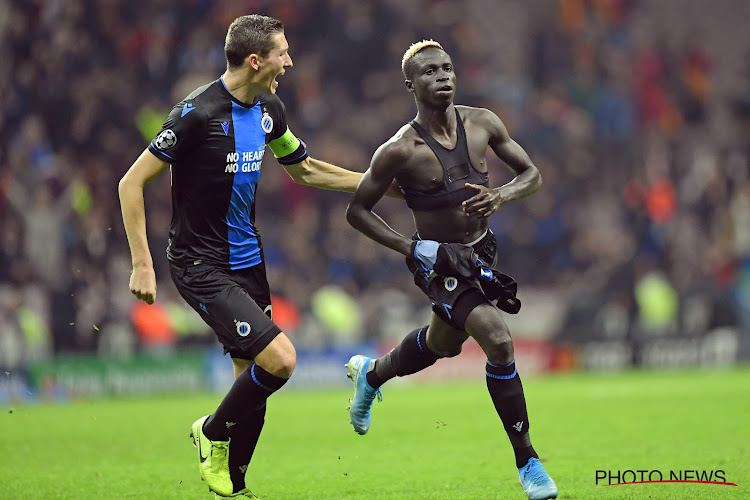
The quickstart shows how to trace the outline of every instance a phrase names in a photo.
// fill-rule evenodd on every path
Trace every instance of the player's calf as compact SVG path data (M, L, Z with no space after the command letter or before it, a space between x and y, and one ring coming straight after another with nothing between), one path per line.
M446 357L432 351L427 345L427 336L428 326L424 326L409 333L398 346L382 357L375 360L373 364L369 365L366 377L370 386L377 389L387 381L397 376L406 376L420 371L432 365L442 357ZM460 344L457 349L460 351Z

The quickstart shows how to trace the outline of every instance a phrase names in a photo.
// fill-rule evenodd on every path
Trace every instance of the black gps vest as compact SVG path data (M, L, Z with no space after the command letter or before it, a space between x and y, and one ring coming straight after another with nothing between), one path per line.
M488 186L488 172L480 172L472 165L468 151L465 130L459 113L456 108L457 126L457 137L456 146L450 151L435 140L423 127L413 120L409 123L432 150L440 161L443 171L443 185L429 191L422 191L411 189L402 189L406 202L410 209L415 210L427 211L443 209L457 206L467 199L475 195L477 190L465 187L465 183Z

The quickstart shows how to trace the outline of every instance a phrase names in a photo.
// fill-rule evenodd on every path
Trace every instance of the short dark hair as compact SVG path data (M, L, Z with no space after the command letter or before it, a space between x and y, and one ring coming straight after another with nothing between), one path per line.
M249 55L254 53L266 58L274 45L272 38L275 33L284 33L284 27L281 21L271 17L255 14L238 17L230 24L225 41L225 54L228 66L232 68L239 68Z

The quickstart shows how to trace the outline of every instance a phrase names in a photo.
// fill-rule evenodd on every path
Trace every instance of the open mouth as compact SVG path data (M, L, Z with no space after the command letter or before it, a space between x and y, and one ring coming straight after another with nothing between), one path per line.
M282 72L277 75L277 77L272 81L272 85L273 89L276 89L279 85L278 78L283 75L284 75L284 72Z
M453 89L450 85L446 85L439 88L438 88L436 92L442 94L446 93L450 93L454 90Z

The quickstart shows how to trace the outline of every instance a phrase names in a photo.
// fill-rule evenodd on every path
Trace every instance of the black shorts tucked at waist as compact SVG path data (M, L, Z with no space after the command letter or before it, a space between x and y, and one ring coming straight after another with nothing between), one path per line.
M451 326L460 330L464 329L466 319L473 309L484 303L492 303L496 301L499 308L507 312L516 313L520 307L520 301L515 297L516 289L516 283L512 278L499 272L497 266L499 260L497 243L493 233L488 229L486 234L471 246L475 253L484 263L486 268L491 268L495 277L494 281L481 281L477 278L469 279L457 276L439 275L428 280L424 274L417 271L414 275L415 284L425 293L432 303L435 314ZM419 239L418 235L414 234L413 240Z

